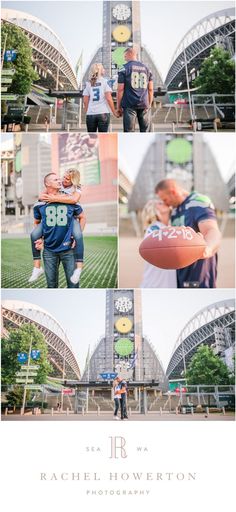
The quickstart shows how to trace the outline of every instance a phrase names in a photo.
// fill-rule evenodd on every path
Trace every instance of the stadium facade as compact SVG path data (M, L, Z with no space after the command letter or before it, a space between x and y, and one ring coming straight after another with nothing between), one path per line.
M2 23L15 26L21 29L28 39L32 50L33 67L40 77L36 84L45 88L50 88L62 90L78 90L78 85L75 73L66 50L60 39L50 27L40 19L28 13L10 9L1 9L1 17ZM40 106L40 94L37 99L37 94L32 93L27 97ZM48 101L52 101L49 97Z
M86 382L102 380L100 373L115 372L130 382L149 382L154 381L158 383L159 388L165 390L167 387L167 383L162 365L156 353L154 348L143 334L142 323L141 290L134 289L121 289L117 290L106 290L106 297L105 336L101 338L96 347L88 362L82 377L82 381Z
M168 91L172 91L179 92L187 89L186 65L187 69L190 87L192 82L198 74L203 60L209 56L212 48L217 47L222 47L230 52L230 54L233 58L235 50L235 8L226 8L212 13L202 19L193 26L185 35L180 42L172 58L165 82Z
M187 135L156 134L155 139L150 145L145 155L136 178L131 195L129 199L129 211L138 211L142 210L147 201L154 197L154 191L157 184L160 180L167 178L172 178L177 180L183 187L189 191L196 190L201 193L209 196L217 209L223 211L228 211L229 207L229 196L228 189L222 178L216 161L209 146L201 134Z
M10 328L17 328L25 324L34 325L43 334L48 350L48 359L53 368L53 371L50 377L79 380L81 376L78 362L65 331L57 320L45 310L34 304L29 303L16 300L4 300L2 303L2 316L3 336L8 336L8 332Z
M211 346L216 354L223 359L226 364L232 369L235 339L235 302L232 298L212 304L196 313L184 327L179 335L172 354L167 368L166 375L169 380L173 380L182 379L187 368L192 358L200 345L206 345Z
M96 62L102 62L106 72L107 77L111 78L116 82L119 69L125 63L124 56L124 50L129 46L136 46L140 60L146 64L148 68L152 70L154 86L155 89L163 87L163 81L154 61L148 50L143 46L141 36L140 11L140 4L139 0L127 1L103 1L103 33L102 46L96 52L88 66L83 77L83 86L88 79L90 66Z

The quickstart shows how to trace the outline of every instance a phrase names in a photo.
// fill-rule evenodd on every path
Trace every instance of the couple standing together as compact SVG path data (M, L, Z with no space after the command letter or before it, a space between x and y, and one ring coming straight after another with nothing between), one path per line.
M114 420L126 420L128 419L127 410L127 382L120 377L117 377L113 382L114 404ZM120 407L121 417L122 418L119 418L118 413Z
M59 276L59 267L62 263L64 270L68 288L78 288L81 271L83 266L84 252L83 237L82 233L86 222L82 207L79 203L81 196L80 174L77 169L69 169L64 175L62 180L53 172L46 175L44 179L45 189L40 196L39 200L34 206L33 210L35 227L31 234L31 241L33 260L34 264L29 283L33 283L45 272L46 279L48 288L58 288ZM43 250L44 270L41 266L41 251Z
M134 132L136 120L138 121L140 132L146 132L150 131L150 119L151 107L153 99L153 84L152 75L146 65L137 60L137 50L132 47L128 47L124 53L124 57L126 64L120 69L118 74L117 97L116 109L112 97L112 90L109 84L109 80L104 77L105 71L101 63L96 63L91 66L89 74L89 79L83 92L84 107L86 112L86 123L88 132L108 132L110 121L110 112L117 118L123 116L123 126L124 132Z

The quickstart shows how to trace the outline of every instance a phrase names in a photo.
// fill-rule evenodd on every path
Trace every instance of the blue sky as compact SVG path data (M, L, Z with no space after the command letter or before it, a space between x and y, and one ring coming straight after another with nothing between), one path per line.
M80 368L84 367L88 346L92 349L101 336L105 334L105 290L60 290L26 289L16 290L2 290L2 299L19 300L36 304L46 310L55 317L66 331L78 359ZM221 289L207 290L166 290L142 290L143 328L143 332L150 340L154 346L162 362L166 367L179 334L181 330L194 314L205 306L218 301L234 297L233 291Z
M94 1L87 0L83 1L57 1L19 1L14 2L8 1L3 1L2 6L27 12L39 18L48 24L60 38L66 48L74 67L83 49L84 63L85 69L95 51L102 41L102 0ZM233 7L235 3L227 1L196 1L192 0L184 1L158 1L142 0L141 5L141 25L142 41L151 53L163 79L165 79L170 62L177 46L182 38L189 29L204 16L227 7Z

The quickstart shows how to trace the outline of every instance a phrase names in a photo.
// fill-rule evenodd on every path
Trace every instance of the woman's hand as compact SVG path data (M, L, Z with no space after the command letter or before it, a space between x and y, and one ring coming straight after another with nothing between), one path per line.
M39 199L43 201L50 202L50 201L54 201L55 199L54 200L54 195L45 193L43 193L40 197Z

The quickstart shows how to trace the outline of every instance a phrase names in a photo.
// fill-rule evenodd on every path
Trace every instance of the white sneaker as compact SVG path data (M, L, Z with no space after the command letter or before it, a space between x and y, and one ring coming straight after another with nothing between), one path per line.
M113 419L115 420L119 420L121 419L117 416L114 416Z
M44 269L42 268L38 268L34 267L32 272L31 276L28 281L30 283L34 282L44 273Z
M80 276L82 269L80 268L76 268L73 273L70 279L73 284L77 284L79 282Z

